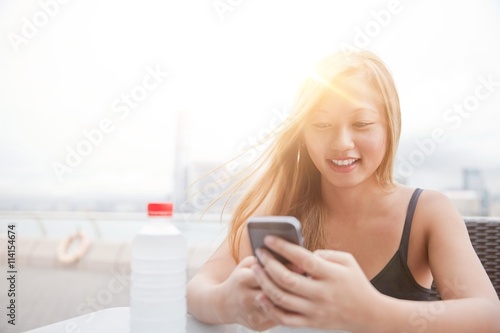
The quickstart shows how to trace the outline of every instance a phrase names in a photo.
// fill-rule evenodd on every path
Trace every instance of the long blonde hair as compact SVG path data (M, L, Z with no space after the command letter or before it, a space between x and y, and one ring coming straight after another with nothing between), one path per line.
M229 229L228 238L233 258L239 262L239 250L243 228L247 220L259 210L268 215L288 215L295 216L301 221L305 247L311 250L325 247L325 234L323 226L323 214L320 184L321 175L311 160L303 141L303 129L311 112L328 90L335 79L361 74L379 92L383 104L382 108L387 126L387 142L386 153L382 162L376 171L376 176L380 186L386 188L393 186L393 165L399 140L401 124L399 100L393 78L383 62L373 53L366 51L341 52L330 55L320 60L311 73L302 84L295 100L289 117L276 132L273 141L258 159L252 172L235 185L236 190L250 184L233 212Z

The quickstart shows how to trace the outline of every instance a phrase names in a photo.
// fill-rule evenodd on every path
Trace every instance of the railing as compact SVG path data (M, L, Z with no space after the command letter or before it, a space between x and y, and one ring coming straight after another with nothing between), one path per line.
M6 232L6 225L16 223L20 236L53 237L64 237L78 230L84 230L91 239L116 239L129 240L135 235L142 225L149 219L146 213L130 212L82 212L50 211L19 212L15 211L0 211L0 234ZM221 239L226 232L226 228L229 217L212 214L201 215L197 214L186 214L178 213L173 216L172 221L183 233L189 241Z

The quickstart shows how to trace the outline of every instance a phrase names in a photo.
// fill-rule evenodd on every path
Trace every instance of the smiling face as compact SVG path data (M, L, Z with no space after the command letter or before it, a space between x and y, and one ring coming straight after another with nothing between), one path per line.
M322 184L330 184L336 187L353 187L368 182L376 182L375 172L380 165L386 152L387 142L387 128L380 97L376 90L360 74L335 81L313 110L312 110L304 130L304 141L311 159L321 174Z

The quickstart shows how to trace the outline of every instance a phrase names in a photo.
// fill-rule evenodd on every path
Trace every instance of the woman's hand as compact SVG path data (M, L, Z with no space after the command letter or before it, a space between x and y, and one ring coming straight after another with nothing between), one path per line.
M356 331L366 329L372 320L381 295L370 283L352 255L345 252L329 250L318 250L313 253L308 250L275 237L266 236L265 241L266 246L286 258L309 276L305 276L289 270L279 262L267 251L260 249L257 253L262 266L256 263L251 267L262 290L256 293L256 301L266 314L279 324L287 326L301 326Z
M220 300L224 303L222 307L224 313L219 314L223 322L230 323L236 322L252 329L260 331L276 326L276 322L269 317L256 302L256 297L261 291L260 287L250 267L257 264L256 258L251 256L243 259L234 269L230 275L220 286Z

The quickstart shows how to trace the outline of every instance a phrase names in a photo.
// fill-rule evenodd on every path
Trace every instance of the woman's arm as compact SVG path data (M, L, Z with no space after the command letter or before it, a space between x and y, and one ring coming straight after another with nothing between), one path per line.
M214 254L188 283L187 292L188 313L200 321L211 324L221 324L238 323L257 330L266 329L275 325L255 303L255 296L261 290L250 267L257 263L256 258L250 255L251 251L249 243L248 234L244 232L241 239L240 256L244 259L237 265L231 255L228 241L224 241Z
M477 297L488 299L495 303L498 303L498 296L471 243L463 218L447 197L440 193L432 191L424 191L421 196L420 206L414 216L425 221L428 259L432 274L442 299L478 298Z
M495 332L500 332L500 316L499 305L485 298L466 298L451 300L428 302L421 302L400 300L381 295L383 299L374 304L375 318L379 318L374 321L371 328L366 332L396 332L419 333L424 332L428 333L437 332L480 332L484 333Z

